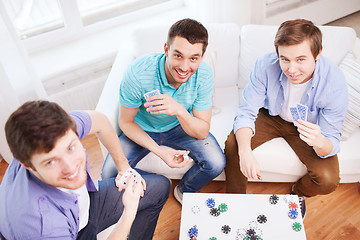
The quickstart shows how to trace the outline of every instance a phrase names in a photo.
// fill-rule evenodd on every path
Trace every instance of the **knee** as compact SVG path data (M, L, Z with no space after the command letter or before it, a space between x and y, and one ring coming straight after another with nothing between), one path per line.
M319 187L321 189L319 189L322 194L328 194L334 191L335 191L339 184L340 180L339 175L327 169L322 169L314 178L313 176L313 181L315 181Z
M209 158L204 161L198 162L198 163L200 166L200 170L206 172L210 175L214 177L218 176L224 170L225 166L225 158L223 153L221 152L217 154L214 154L208 155L212 157L210 158Z
M154 174L154 175L151 179L147 179L146 183L147 185L147 189L151 191L149 192L152 192L153 196L157 197L160 199L167 200L169 196L171 188L171 183L169 179L162 175L160 175Z

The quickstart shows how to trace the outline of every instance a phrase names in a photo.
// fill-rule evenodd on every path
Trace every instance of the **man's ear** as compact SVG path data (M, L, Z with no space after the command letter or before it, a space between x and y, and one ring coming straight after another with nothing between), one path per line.
M164 45L164 51L167 58L168 56L169 47L166 42Z
M21 165L28 170L33 171L34 171L30 166L21 162L20 163Z
M322 50L320 50L316 58L315 57L315 61L319 60L321 56L322 52Z

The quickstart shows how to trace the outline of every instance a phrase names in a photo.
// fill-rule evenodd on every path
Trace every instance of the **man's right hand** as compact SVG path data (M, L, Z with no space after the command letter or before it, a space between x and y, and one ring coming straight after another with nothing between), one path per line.
M181 168L186 166L192 162L193 160L190 158L184 158L184 154L189 154L190 152L191 151L181 150L177 150L170 148L162 148L160 153L158 155L169 167L174 168Z
M241 172L245 175L244 176L250 179L262 180L260 173L259 166L259 165L252 151L245 151L241 153L239 153L240 162L239 163Z

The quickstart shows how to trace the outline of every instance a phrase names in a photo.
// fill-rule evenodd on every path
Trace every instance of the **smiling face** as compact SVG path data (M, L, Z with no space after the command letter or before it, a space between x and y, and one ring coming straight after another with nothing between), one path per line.
M186 82L190 77L193 74L197 71L199 65L203 58L203 43L198 43L192 44L184 38L176 36L170 45L166 43L164 47L166 57L165 66L165 72L168 82L172 86L177 89L181 84Z
M291 45L280 45L278 48L278 52L280 64L281 69L290 81L294 84L301 84L306 82L311 79L315 69L316 61L320 58L321 52L314 59L310 46L309 40L305 40L299 44Z
M86 154L78 137L72 130L68 130L65 135L57 140L54 148L49 153L35 153L31 158L32 168L23 164L23 166L34 173L34 175L44 182L54 187L60 187L68 189L77 189L84 185L87 179L86 166Z

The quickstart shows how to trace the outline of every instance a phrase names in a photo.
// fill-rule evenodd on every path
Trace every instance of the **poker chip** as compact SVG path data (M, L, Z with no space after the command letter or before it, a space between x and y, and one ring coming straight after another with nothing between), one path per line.
M227 211L228 209L228 207L225 203L221 203L218 208L220 211L221 213L222 211L222 213Z
M269 202L274 205L278 203L279 199L280 198L276 195L271 195L269 198Z
M210 208L214 208L215 206L215 200L212 198L208 198L206 201L206 205Z
M289 204L289 208L292 209L298 209L298 205L294 202L292 202Z
M243 239L248 240L262 240L262 238L256 235L252 235L254 236L247 236Z
M200 207L196 205L192 207L191 210L194 214L198 214L200 211Z
M264 215L260 215L257 217L257 221L262 224L267 222L267 217Z
M295 195L284 195L284 197L283 198L286 203L291 204L289 203L294 202L296 196L296 198L299 196Z
M297 232L301 230L302 229L302 225L298 222L294 222L292 225L292 229Z
M250 229L247 230L246 233L247 236L252 237L250 236L255 236L256 235L256 231L255 230L250 228Z
M228 225L224 225L221 227L221 231L226 234L230 233L231 229L232 228Z
M189 239L191 240L196 240L198 239L194 236Z
M220 211L218 208L212 208L211 207L210 212L211 215L216 217L220 215L221 212Z
M298 215L298 211L295 209L290 209L288 213L289 218L294 219L296 219Z
M213 237L209 238L209 240L217 240L217 238L216 237Z
M191 239L193 239L194 236L196 238L198 235L198 230L196 225L195 225L188 230L188 234Z

